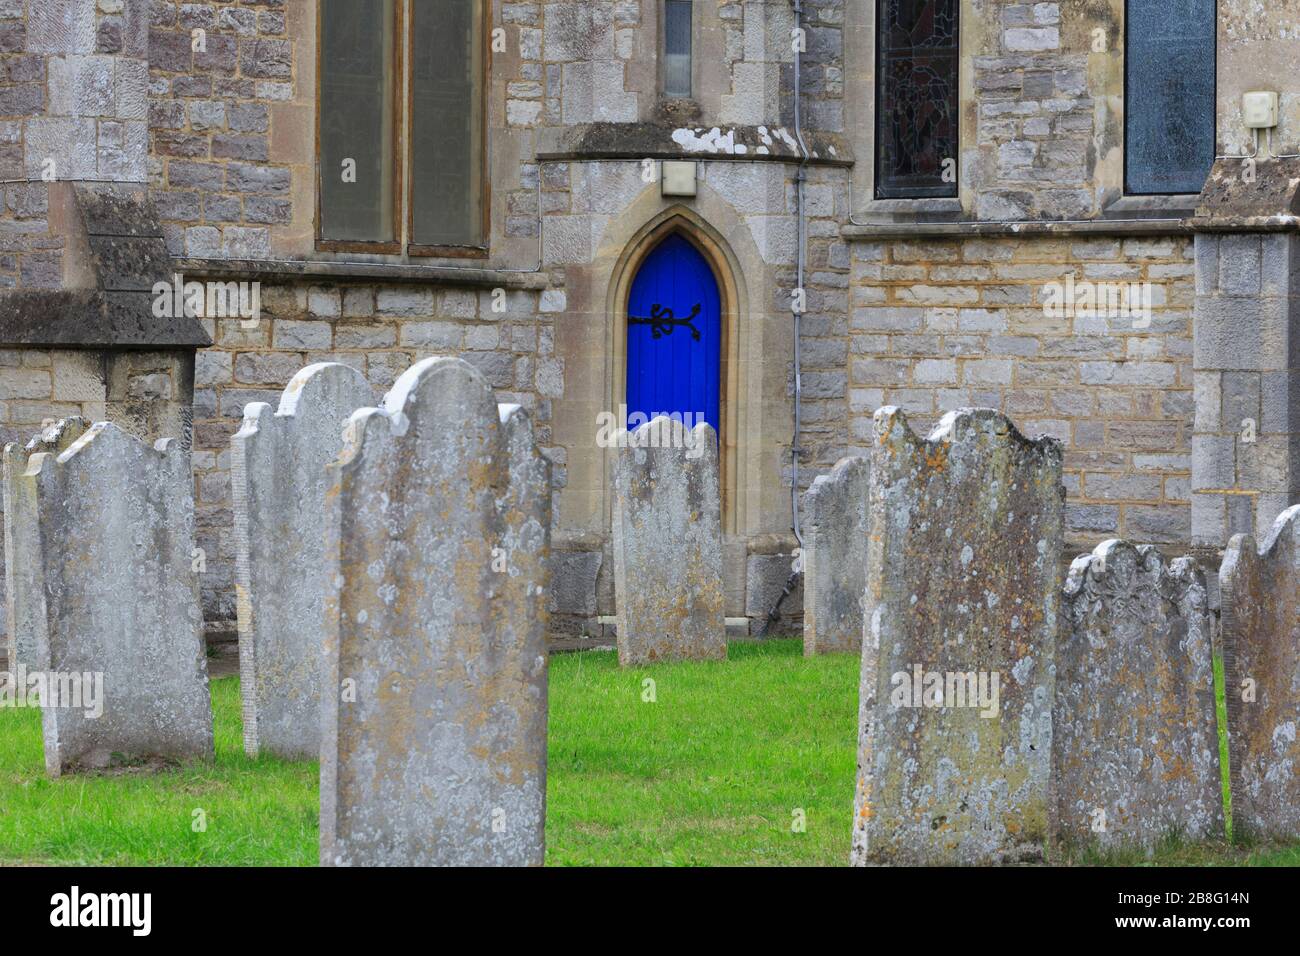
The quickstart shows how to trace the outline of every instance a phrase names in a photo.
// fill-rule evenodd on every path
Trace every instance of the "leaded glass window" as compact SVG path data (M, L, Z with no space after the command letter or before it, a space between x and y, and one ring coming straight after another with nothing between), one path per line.
M1126 141L1126 193L1133 194L1199 193L1212 164L1215 152L1216 42L1217 13L1215 0L1127 0L1125 67L1126 71L1125 125Z
M957 196L956 165L958 138L958 0L878 0L877 50L876 194L878 198L947 197Z
M692 43L692 0L665 0L664 31L664 93L671 97L690 97L692 90L692 61L691 57Z

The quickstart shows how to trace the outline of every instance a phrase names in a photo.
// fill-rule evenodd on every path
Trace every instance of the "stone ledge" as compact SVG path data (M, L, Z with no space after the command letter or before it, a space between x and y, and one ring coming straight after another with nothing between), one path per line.
M842 227L841 236L848 240L997 237L1010 238L1022 236L1161 236L1190 234L1192 230L1187 220L1180 218L1153 218L1148 219L1040 220L1011 222L991 221L927 221L855 223Z
M799 162L802 157L792 129L780 126L675 126L653 123L591 123L551 130L539 130L538 161L586 161L608 159L655 159ZM840 134L806 130L803 134L811 165L848 166L853 165L853 153L848 141Z
M318 260L281 260L181 257L171 259L172 269L190 278L320 279L422 283L525 290L543 290L553 287L547 272L517 272L495 269L480 269L401 263Z

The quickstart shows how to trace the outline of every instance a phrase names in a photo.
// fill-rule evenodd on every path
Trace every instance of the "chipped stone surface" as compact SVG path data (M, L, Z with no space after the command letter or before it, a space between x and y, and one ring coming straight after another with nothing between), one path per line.
M1300 504L1283 512L1276 520L1262 546L1257 549L1252 535L1236 535L1230 540L1221 569L1223 650L1229 734L1229 759L1234 832L1261 838L1296 839L1300 834L1300 656Z
M1064 846L1137 847L1150 850L1165 836L1176 833L1191 840L1224 838L1224 826L1213 668L1212 627L1204 576L1190 556L1166 564L1156 548L1111 539L1073 561L1064 590L1061 637L1058 645L1052 747L1057 813L1056 833Z
M374 393L364 376L352 367L335 363L316 363L301 370L290 380L275 411L268 403L254 402L245 407L242 429L232 438L232 499L234 507L237 606L245 751L252 757L263 751L290 758L320 756L320 675L322 660L322 610L329 583L325 571L325 503L328 481L325 468L339 453L343 426L355 410L373 405Z
M547 673L545 651L550 525L550 463L535 446L530 418L520 406L498 406L483 376L460 359L430 358L403 372L378 409L361 409L348 420L343 453L329 468L327 560L333 587L327 602L321 762L321 861L322 865L539 865L543 862L546 776Z
M804 654L810 656L820 653L860 651L863 627L862 603L865 579L870 458L855 456L840 460L830 473L815 479L807 495L807 521L804 555L805 587Z
M890 405L875 413L871 466L860 702L860 728L852 864L983 864L1041 859L1049 835L1051 715L1063 527L1062 453L1056 440L1024 438L1004 416L989 409L963 409L947 414L927 439L913 434L900 410ZM979 706L979 693L963 701L946 677L973 673L989 704L997 677L996 706ZM920 668L920 706L912 706L915 669ZM930 674L939 674L939 696L924 691Z
M32 456L43 453L60 454L78 439L90 425L84 418L73 417L60 421L25 444L7 443L3 453L3 501L5 563L7 660L9 671L15 671L19 662L29 668L35 668L37 629L43 626L45 597L39 562L33 560L34 554L28 547L16 548L15 542L32 542L37 540L37 512L35 499L30 493L33 486L17 480L25 472Z
M616 594L617 644L620 664L624 666L679 659L722 659L726 657L719 480L716 432L705 422L688 433L680 421L661 415L630 433L621 431L615 438L613 538Z
M42 671L103 674L103 714L94 719L78 708L43 707L46 770L55 776L72 769L106 767L117 760L209 758L213 755L213 733L197 576L192 567L194 516L189 457L174 439L163 439L151 448L106 421L94 424L61 454L36 453L19 479L19 494L35 499L38 511L36 540L27 537L21 524L15 527L15 550L27 550L43 578L46 597L44 626L37 629L37 663Z

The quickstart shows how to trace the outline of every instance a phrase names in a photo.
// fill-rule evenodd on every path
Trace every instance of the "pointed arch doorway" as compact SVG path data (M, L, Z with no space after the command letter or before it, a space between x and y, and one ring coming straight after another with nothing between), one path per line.
M721 294L711 266L693 243L680 233L674 231L662 239L643 260L632 281L627 307L626 405L630 421L646 421L658 414L679 415L689 428L704 420L721 434L721 365L722 343Z
M638 309L653 307L657 302L633 298L633 286L642 275L642 268L669 238L675 241L664 249L664 259L687 263L696 277L701 260L718 295L717 354L707 359L711 377L716 376L717 412L714 418L709 408L691 408L691 412L702 412L718 433L723 533L735 534L748 525L747 486L742 477L751 463L740 454L738 443L751 426L745 404L738 399L757 383L751 382L739 357L745 348L747 293L738 259L721 233L687 207L675 206L660 212L627 239L612 271L606 301L609 317L607 347L607 408L618 409L622 404L630 414L637 395L629 386L631 335L645 334L654 344L653 327L630 321L652 314ZM689 315L697 300L705 310L703 295L686 304L684 314L674 308L675 321ZM654 271L663 266L652 265L642 289L655 289ZM691 330L684 325L674 325L673 336L691 337ZM612 480L612 458L606 458L606 490ZM685 255L679 242L692 246L699 259ZM612 512L612 498L605 494L606 515ZM697 277L694 281L709 291L709 284ZM647 411L674 410L661 406ZM632 359L638 369L642 360ZM660 345L666 340L661 329ZM706 337L701 329L701 346ZM696 402L688 395L689 405Z

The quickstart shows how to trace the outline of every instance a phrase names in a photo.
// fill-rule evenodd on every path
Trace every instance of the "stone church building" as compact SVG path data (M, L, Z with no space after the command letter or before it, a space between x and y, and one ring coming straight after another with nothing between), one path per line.
M1300 0L195 0L0 0L0 433L17 442L67 414L114 420L144 438L179 437L192 451L204 608L212 634L232 633L235 611L229 442L249 401L271 401L299 367L328 359L360 368L380 395L408 365L430 354L459 354L478 368L505 401L525 404L555 465L555 639L605 636L614 601L609 547L611 458L600 422L659 411L697 415L719 431L728 622L760 631L786 588L802 531L799 493L843 456L864 450L878 406L899 405L919 430L961 405L998 407L1025 431L1064 442L1070 543L1081 548L1115 535L1171 549L1220 549L1232 533L1264 529L1300 492L1300 246ZM781 629L798 626L798 582L779 608Z

